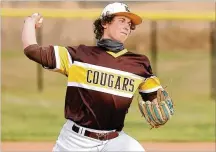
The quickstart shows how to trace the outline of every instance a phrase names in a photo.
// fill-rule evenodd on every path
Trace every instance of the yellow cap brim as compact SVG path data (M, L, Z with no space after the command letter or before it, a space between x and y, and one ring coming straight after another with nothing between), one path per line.
M134 23L132 24L138 25L142 23L142 18L139 16L133 13L129 12L120 12L113 14L115 15L128 17L130 19L132 19L130 20Z

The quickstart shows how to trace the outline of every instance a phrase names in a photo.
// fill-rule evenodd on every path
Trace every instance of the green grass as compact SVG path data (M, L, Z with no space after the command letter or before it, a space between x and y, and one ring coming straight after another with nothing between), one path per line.
M167 88L175 103L175 114L171 120L164 126L160 128L151 130L138 110L137 101L134 100L129 110L125 123L125 130L128 134L141 141L215 141L215 106L216 102L210 99L210 70L209 66L210 60L209 53L201 51L194 52L178 51L173 52L169 51L160 51L158 58L158 76L164 86L168 86ZM55 141L64 122L64 99L67 79L62 75L45 70L43 70L44 84L44 91L40 93L37 90L36 73L37 65L26 58L22 52L16 51L2 51L2 77L1 96L2 106L1 110L2 118L2 132L1 137L3 141L13 140L15 141L28 140L36 141L47 140Z

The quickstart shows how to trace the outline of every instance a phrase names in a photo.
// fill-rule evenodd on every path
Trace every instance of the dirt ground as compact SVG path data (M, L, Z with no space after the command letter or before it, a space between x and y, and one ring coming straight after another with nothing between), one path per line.
M147 152L215 152L216 150L215 143L213 142L205 142L207 143L201 142L195 142L183 143L179 143L165 142L167 143L157 142L159 143L144 142L142 144ZM1 144L1 151L4 152L33 152L31 151L38 152L46 152L51 151L54 144L53 142L4 142L2 143Z

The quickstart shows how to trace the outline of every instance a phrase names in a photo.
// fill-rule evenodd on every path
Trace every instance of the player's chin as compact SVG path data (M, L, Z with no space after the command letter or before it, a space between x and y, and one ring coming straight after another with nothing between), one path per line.
M118 40L119 42L124 43L128 37L127 35L121 35Z

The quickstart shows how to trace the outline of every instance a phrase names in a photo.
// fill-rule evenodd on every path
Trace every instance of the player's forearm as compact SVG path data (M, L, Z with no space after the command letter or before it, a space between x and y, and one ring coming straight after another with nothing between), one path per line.
M33 44L37 44L35 29L35 21L31 18L30 17L26 19L23 27L22 36L23 49L24 49L29 46Z

